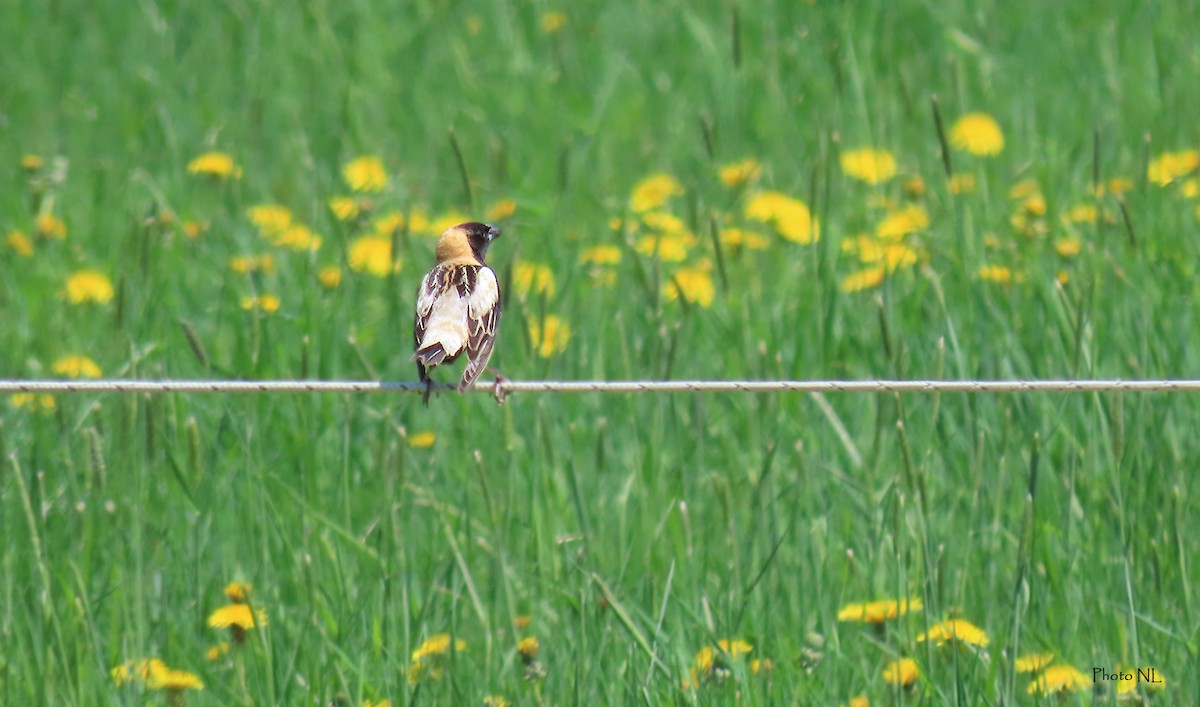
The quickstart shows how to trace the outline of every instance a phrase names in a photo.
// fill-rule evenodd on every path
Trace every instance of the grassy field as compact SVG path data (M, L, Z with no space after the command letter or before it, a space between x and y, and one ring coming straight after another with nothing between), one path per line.
M15 3L0 12L0 377L415 379L410 357L413 296L444 225L490 219L506 230L489 254L506 296L494 365L512 379L1194 377L1200 368L1196 299L1200 15L1190 3L771 2L381 3L143 3ZM1200 412L1190 394L884 395L514 395L500 408L486 395L439 394L426 410L417 395L74 395L0 400L0 703L13 705L722 704L1088 704L1131 698L1181 705L1200 699L1199 511L1188 474L1200 465ZM1098 679L1151 667L1164 683ZM1030 670L1016 659L1049 652L1051 665Z

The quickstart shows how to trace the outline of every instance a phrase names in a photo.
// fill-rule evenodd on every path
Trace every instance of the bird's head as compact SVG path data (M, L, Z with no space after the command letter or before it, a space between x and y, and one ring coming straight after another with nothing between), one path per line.
M486 252L491 242L500 236L502 232L498 227L476 222L469 222L448 228L440 237L437 246L437 261L441 262L452 259L473 258L483 263L485 259Z

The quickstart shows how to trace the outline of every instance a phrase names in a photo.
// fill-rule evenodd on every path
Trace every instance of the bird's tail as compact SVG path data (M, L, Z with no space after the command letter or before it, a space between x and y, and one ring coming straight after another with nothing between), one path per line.
M418 363L427 368L439 365L445 361L447 357L447 352L441 342L434 342L416 351L412 358Z

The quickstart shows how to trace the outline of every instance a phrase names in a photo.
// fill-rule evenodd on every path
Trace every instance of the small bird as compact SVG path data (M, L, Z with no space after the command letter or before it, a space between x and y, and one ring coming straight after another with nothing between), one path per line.
M493 350L501 306L498 280L493 270L485 264L485 255L490 243L501 235L501 229L486 224L471 222L451 227L440 236L436 248L436 265L424 276L417 295L414 330L415 352L413 359L416 363L420 380L426 384L424 399L426 406L433 386L428 369L453 361L465 350L469 359L457 389L462 393L473 384L487 365Z

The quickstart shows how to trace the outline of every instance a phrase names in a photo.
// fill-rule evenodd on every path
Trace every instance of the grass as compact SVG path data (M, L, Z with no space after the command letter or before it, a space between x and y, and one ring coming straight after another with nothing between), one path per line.
M517 205L491 255L507 297L494 364L514 379L985 377L1189 377L1196 369L1196 202L1185 175L1164 187L1147 180L1147 166L1162 153L1195 147L1196 16L1185 6L1112 2L1050 9L1039 3L667 4L635 1L518 7L502 3L311 3L291 12L251 2L131 4L113 7L18 3L0 26L0 233L24 233L33 253L0 245L0 367L5 377L49 377L61 356L86 353L109 377L410 378L412 292L432 258L432 239L413 223L413 210L480 217L505 198ZM1068 703L1102 702L1115 682L1092 683L1092 670L1153 666L1167 679L1164 702L1197 700L1196 502L1190 488L1200 416L1188 395L514 395L500 408L485 396L440 395L426 410L415 395L59 396L50 410L14 398L0 409L0 700L6 704L137 704L175 699L112 681L112 667L149 656L197 674L206 686L188 704L479 704L490 694L521 704L844 703L861 694L877 704L1037 704L1013 658L1044 650L1088 678ZM869 265L843 247L904 204L922 207L930 223L902 240L917 257L871 288L846 293L842 280ZM651 174L669 173L683 189L664 206L694 235L682 262L670 262L628 208L632 189ZM947 188L931 97L948 125L971 110L994 116L1006 141L995 158L952 151L952 171L975 178L973 193ZM204 653L230 634L206 626L231 580L250 582L269 621L216 661ZM742 216L749 198L767 188L807 203L822 235L806 246ZM389 181L361 222L337 220L326 201L349 193L341 168L360 154L380 157ZM398 209L409 225L387 235L400 269L381 278L351 268L351 248L376 216ZM323 239L315 253L270 245L245 216L261 203L281 203ZM925 607L880 630L836 619L843 605L887 597L921 599ZM892 151L900 174L874 187L845 176L838 157L858 146ZM937 647L916 638L950 616L986 630L988 648ZM442 656L442 679L408 680L413 652L441 632L467 644ZM83 268L103 272L114 288L107 302L72 304L62 296L68 275ZM187 173L190 161L210 149L229 154L244 171L236 180ZM667 297L685 267L714 287L710 305ZM748 157L761 163L758 180L732 190L717 178L719 167ZM727 638L749 642L751 653L696 669L697 653ZM571 329L568 342L543 351L528 329L556 315ZM903 656L916 659L922 676L911 689L886 684L884 665ZM766 249L734 247L714 236L726 219L766 238ZM554 291L518 293L526 265L549 267ZM581 265L579 254L596 244L619 247L619 266ZM543 677L530 681L516 642L535 635ZM1043 215L1008 192L1030 178L1046 202ZM67 225L65 239L37 235L36 218L51 212ZM236 273L231 258L266 254L274 270ZM1130 180L1124 195L1091 193L1096 178ZM278 312L243 309L244 297L276 295ZM1063 221L1080 204L1098 209L1095 223ZM1007 284L979 276L985 265L1009 268ZM317 277L329 265L343 273L336 289ZM905 195L910 176L923 178L923 196ZM542 23L558 10L566 24L552 32Z

